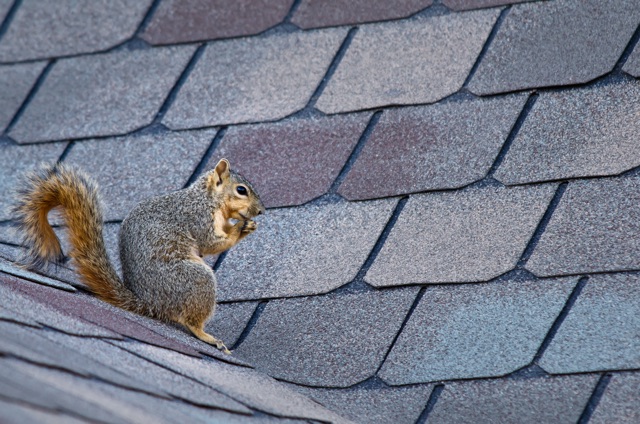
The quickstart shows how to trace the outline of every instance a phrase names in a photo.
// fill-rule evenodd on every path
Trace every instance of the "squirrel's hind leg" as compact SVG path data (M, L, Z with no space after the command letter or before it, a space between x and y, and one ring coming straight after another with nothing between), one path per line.
M231 352L225 345L222 341L216 338L210 334L206 333L203 328L205 323L193 325L193 324L184 323L185 326L199 339L209 344L214 345L218 349L227 354L231 354Z

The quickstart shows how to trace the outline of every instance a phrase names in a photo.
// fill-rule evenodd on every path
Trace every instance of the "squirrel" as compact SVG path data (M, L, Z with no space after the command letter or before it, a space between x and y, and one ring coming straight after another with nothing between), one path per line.
M205 332L204 327L216 309L216 280L213 270L201 259L205 255L218 254L229 249L255 230L258 224L251 219L265 211L265 207L251 184L239 174L231 170L228 160L222 158L213 169L203 175L187 188L141 201L122 222L119 237L119 247L123 277L119 277L107 254L103 237L103 215L97 184L80 170L60 163L45 166L28 176L18 189L17 200L14 210L28 250L29 268L39 268L48 262L61 262L64 258L60 242L47 219L50 210L59 206L68 229L71 247L69 255L75 262L80 278L98 298L123 309L164 321L176 322L185 326L199 339L226 353L231 353L222 341Z

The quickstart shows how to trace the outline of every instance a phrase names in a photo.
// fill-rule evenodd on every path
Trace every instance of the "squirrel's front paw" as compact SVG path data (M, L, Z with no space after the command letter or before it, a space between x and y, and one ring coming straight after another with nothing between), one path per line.
M249 234L256 230L257 228L257 224L255 221L251 220L245 220L243 224L241 229L241 233L244 234Z

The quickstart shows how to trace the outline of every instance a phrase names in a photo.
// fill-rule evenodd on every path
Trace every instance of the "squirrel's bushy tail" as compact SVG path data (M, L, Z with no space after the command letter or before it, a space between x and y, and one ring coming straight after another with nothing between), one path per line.
M48 221L47 215L53 208L61 207L63 217L68 227L71 250L68 255L74 260L82 281L101 299L122 308L138 312L139 306L134 294L123 284L108 257L103 238L103 215L96 184L82 172L61 164L56 164L43 167L39 170L27 176L22 186L18 188L17 204L14 208L29 252L32 267L41 267L47 262L58 262L64 257L59 240Z

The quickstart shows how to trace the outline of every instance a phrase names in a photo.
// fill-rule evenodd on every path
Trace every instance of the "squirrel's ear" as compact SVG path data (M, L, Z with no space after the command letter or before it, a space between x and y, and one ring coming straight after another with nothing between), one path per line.
M215 188L219 186L224 182L227 181L230 175L230 166L229 161L223 158L218 163L209 177L207 185L211 188Z

